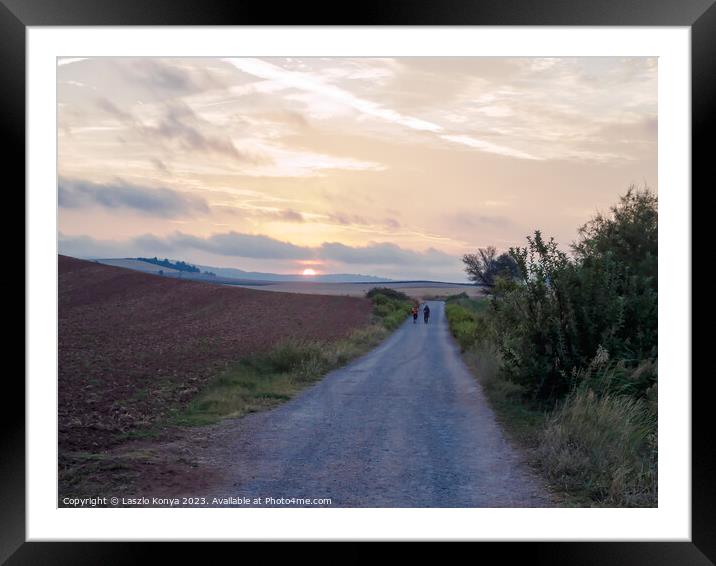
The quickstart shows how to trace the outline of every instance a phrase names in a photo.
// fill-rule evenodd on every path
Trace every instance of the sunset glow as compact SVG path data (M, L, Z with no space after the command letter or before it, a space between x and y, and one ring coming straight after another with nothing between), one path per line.
M159 58L104 57L65 59L58 68L59 252L85 258L162 256L204 265L274 273L300 273L305 265L320 266L320 274L361 274L391 278L466 281L460 256L491 244L502 250L525 244L525 237L538 228L567 250L579 227L599 210L605 211L632 182L657 188L657 59L647 57L243 58Z

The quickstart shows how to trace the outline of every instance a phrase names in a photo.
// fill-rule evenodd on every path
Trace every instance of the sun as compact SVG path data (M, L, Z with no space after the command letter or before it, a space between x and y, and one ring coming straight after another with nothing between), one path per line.
M316 271L314 269L308 268L306 269L304 269L302 273L303 276L312 276L316 275Z

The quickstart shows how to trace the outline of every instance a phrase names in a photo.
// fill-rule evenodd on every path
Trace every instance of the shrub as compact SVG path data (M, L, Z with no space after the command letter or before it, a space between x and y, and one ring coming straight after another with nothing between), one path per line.
M396 308L393 303L387 300L383 302L377 302L374 306L373 313L377 316L382 318L386 317L394 312Z
M370 290L367 294L374 304L373 313L388 330L392 330L400 326L409 313L414 301L402 292L387 288L376 288Z
M450 298L446 309L452 331L465 353L465 359L477 374L500 414L515 428L531 414L540 422L547 420L539 435L537 452L542 465L551 480L569 493L586 495L597 505L630 506L655 506L657 499L657 272L658 230L657 197L650 190L631 187L607 216L599 214L580 228L578 241L572 245L572 255L565 254L553 239L544 239L539 231L527 239L527 246L509 250L518 268L514 277L497 277L489 300L475 301L458 295ZM528 435L532 446L535 432Z
M557 401L570 391L574 373L587 366L601 348L607 350L615 364L620 362L623 375L628 376L645 360L655 360L657 344L657 302L656 271L657 229L656 198L651 191L630 189L608 217L598 215L580 229L580 241L573 244L574 258L561 251L553 239L546 240L538 230L528 239L528 246L509 250L518 265L519 278L515 279L498 279L490 305L490 322L504 361L503 370L511 381L524 385L535 399ZM644 371L641 379L631 384L634 394L641 395L656 381L655 372ZM627 382L619 377L614 383L623 386Z
M374 287L366 293L367 298L373 299L377 295L381 295L390 299L401 301L410 301L411 299L404 293L391 288L383 287Z

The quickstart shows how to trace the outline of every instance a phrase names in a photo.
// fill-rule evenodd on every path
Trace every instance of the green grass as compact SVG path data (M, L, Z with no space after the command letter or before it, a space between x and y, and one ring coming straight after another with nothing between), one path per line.
M469 350L479 340L481 328L483 324L481 320L488 307L488 299L471 299L464 292L463 294L450 296L446 301L446 305L445 310L451 332L458 342L462 352Z
M173 411L169 418L169 424L183 426L200 426L214 423L223 418L236 417L270 408L288 400L305 387L319 379L329 371L339 367L377 345L389 333L384 326L372 325L355 331L346 339L333 343L323 343L312 341L291 340L283 342L267 353L243 359L216 377L187 407Z
M389 330L394 330L403 323L405 319L409 314L415 302L402 292L387 289L375 288L368 292L367 296L373 301L374 305L373 314L377 321Z

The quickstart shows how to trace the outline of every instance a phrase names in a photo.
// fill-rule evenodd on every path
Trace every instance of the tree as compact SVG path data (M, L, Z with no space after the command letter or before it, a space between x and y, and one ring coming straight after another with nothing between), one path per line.
M465 254L462 259L468 278L476 284L492 288L496 285L498 277L513 278L517 276L519 272L517 264L510 254L504 252L498 256L495 246L487 246L489 247L479 249L477 254Z

